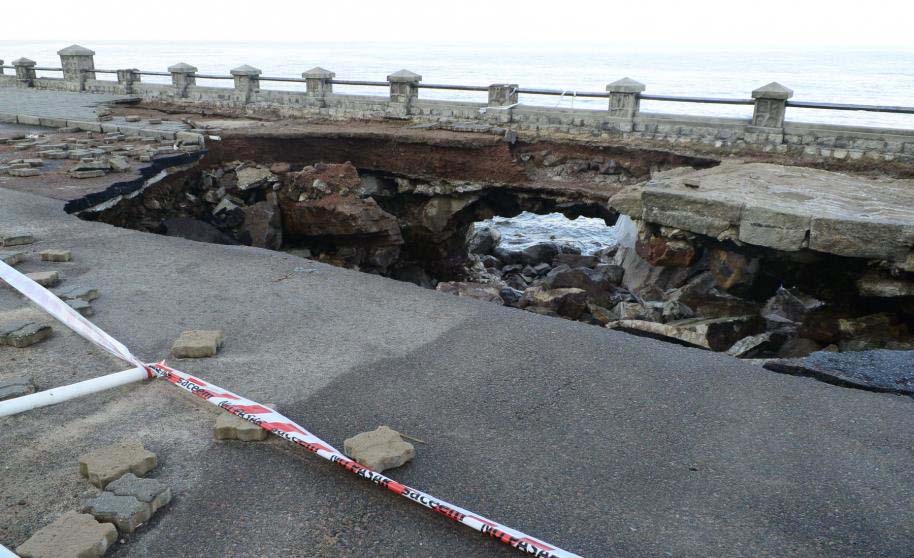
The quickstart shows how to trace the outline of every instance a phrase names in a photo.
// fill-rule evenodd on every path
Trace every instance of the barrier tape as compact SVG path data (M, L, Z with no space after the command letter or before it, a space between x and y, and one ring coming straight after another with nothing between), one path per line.
M292 442L364 479L368 480L437 513L500 541L516 549L541 558L582 558L575 554L561 549L506 526L396 481L359 464L344 455L332 446L283 415L260 404L168 366L163 362L145 365L123 345L79 314L50 292L0 260L0 277L78 334L100 347L130 363L144 368L151 377L158 377L228 412L288 441Z

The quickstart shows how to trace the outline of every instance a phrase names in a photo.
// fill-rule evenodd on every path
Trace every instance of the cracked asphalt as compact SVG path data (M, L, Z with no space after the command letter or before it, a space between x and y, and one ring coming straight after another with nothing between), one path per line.
M914 402L911 398L838 387L807 378L782 375L729 357L572 322L453 297L391 280L258 249L210 245L84 222L62 213L62 202L0 188L0 229L29 229L40 241L26 249L71 248L74 260L63 265L38 262L34 253L19 270L60 269L64 286L87 285L100 289L93 321L145 359L162 359L181 330L224 328L227 344L215 359L169 362L174 366L278 409L336 446L350 435L384 424L421 439L414 462L388 473L395 479L585 556L674 557L907 557L914 546ZM79 454L121 440L139 440L158 455L159 465L151 474L172 486L175 500L147 525L108 552L117 558L365 556L513 556L516 552L404 500L280 440L259 443L217 442L212 430L218 410L159 381L131 385L0 421L0 543L13 548L93 491L76 471ZM43 389L127 368L55 323L54 337L29 349L0 348L0 378L29 374ZM8 289L0 289L0 312L52 321Z

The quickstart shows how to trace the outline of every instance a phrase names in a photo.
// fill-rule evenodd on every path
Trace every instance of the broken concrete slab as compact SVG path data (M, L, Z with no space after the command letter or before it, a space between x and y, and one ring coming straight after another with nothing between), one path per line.
M27 273L26 276L40 285L47 288L57 286L60 281L60 275L58 271L43 271L39 272L35 272Z
M98 298L99 294L97 289L92 287L75 286L71 286L55 290L53 293L64 301L79 299L90 302Z
M621 320L607 324L607 328L615 329L673 340L680 341L686 344L715 351L725 351L742 338L758 333L762 325L759 317L752 315L718 318L694 318L675 321L664 324L641 320Z
M4 380L0 380L0 401L34 393L36 389L31 378L25 377L14 377Z
M52 523L39 530L15 550L23 558L98 558L104 555L110 545L114 543L117 537L117 531L113 525L106 523L99 523L90 515L73 512L67 512Z
M67 262L71 261L71 250L55 249L50 249L39 252L40 259L43 261L56 262Z
M7 345L19 348L25 348L43 341L51 336L52 332L51 326L30 322L15 322L4 326L0 327L0 345Z
M804 358L774 360L765 364L765 368L777 372L810 377L832 384L875 391L901 394L914 395L914 351L878 349L858 352L836 352L825 350L812 353Z
M91 514L98 521L114 524L121 533L133 533L139 525L149 520L152 514L150 505L137 499L133 495L120 496L111 492L105 491L97 497L87 500L81 511Z
M223 440L258 441L266 440L269 436L269 432L257 425L230 413L224 412L217 417L214 432L216 439ZM264 406L275 411L275 406L271 404L265 404Z
M362 465L378 472L401 466L412 459L415 455L415 450L412 444L404 441L396 431L386 426L381 426L373 431L361 433L344 441L344 453Z
M108 484L105 490L119 496L130 496L149 505L152 514L172 500L172 493L170 488L159 480L140 478L131 473L126 473L118 479Z
M202 358L215 356L224 343L224 336L222 330L193 330L183 332L174 343L171 350L172 354L177 358Z
M140 443L119 443L91 452L79 458L79 471L82 476L87 478L92 484L100 488L105 488L107 484L128 472L140 477L144 476L156 466L156 455L145 449Z

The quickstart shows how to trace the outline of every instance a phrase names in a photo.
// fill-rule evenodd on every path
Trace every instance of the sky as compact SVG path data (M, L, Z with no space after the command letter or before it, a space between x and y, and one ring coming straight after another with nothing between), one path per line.
M153 0L141 3L118 0L5 0L2 12L3 28L0 40L83 42L130 39L172 41L341 41L542 43L595 43L636 45L644 48L668 46L735 49L744 47L835 46L871 48L898 47L914 50L914 0L587 0L541 1L519 0L415 0L251 1ZM31 20L38 23L13 25Z

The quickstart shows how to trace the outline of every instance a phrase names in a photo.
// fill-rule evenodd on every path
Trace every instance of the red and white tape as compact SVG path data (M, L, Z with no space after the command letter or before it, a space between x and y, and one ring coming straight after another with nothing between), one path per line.
M188 392L342 467L348 471L453 520L494 538L518 550L543 558L581 558L574 554L418 490L397 482L350 459L329 444L281 414L253 401L168 366L164 363L144 364L124 346L44 288L0 260L0 277L16 289L84 338L127 362L146 369L150 377L159 377Z

